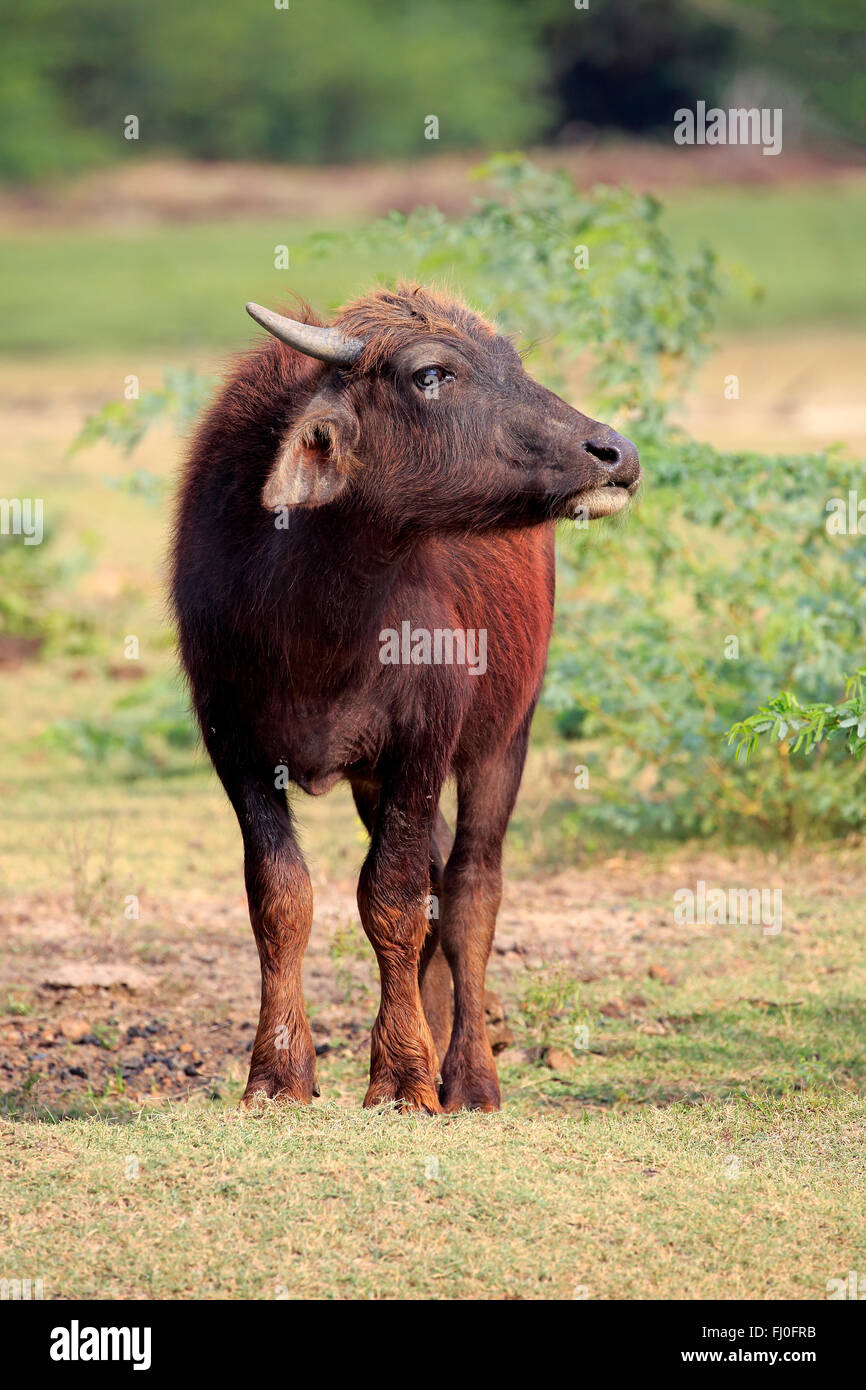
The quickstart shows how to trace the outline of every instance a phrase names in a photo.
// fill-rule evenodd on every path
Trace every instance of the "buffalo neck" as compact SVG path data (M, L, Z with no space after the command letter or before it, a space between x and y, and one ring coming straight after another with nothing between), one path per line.
M283 584L279 585L283 601L290 606L297 629L306 633L317 633L322 644L351 647L351 633L363 634L374 627L420 542L406 539L397 544L363 516L334 506L299 513L288 535Z

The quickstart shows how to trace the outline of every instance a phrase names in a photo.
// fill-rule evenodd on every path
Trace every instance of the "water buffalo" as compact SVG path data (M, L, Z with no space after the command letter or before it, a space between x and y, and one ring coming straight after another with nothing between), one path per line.
M175 530L172 589L182 656L204 742L241 825L250 916L261 963L261 1010L244 1101L263 1095L306 1103L317 1093L315 1052L304 1008L300 970L314 915L311 882L296 836L286 785L317 796L346 778L371 841L357 887L361 921L379 962L382 1001L373 1027L368 1105L390 1100L406 1111L496 1110L501 1096L484 1018L484 980L500 898L502 845L524 765L530 725L545 669L554 597L554 524L581 509L590 520L626 507L641 478L634 444L576 410L528 376L512 343L467 307L420 286L372 292L343 308L332 326L287 318L250 304L247 311L273 336L244 356L198 430L183 479ZM459 810L453 839L438 806L447 777L455 779Z

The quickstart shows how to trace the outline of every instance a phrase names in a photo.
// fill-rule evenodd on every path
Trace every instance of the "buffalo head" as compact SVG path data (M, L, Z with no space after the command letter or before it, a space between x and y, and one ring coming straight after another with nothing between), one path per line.
M322 364L310 374L308 398L293 418L263 490L263 505L310 508L332 503L360 510L391 534L422 530L477 530L542 523L577 515L592 519L623 511L640 484L641 473L636 446L611 428L580 413L528 375L513 344L466 307L421 288L400 287L394 292L380 290L345 307L330 328L287 318L250 303L247 307L253 318L284 343Z

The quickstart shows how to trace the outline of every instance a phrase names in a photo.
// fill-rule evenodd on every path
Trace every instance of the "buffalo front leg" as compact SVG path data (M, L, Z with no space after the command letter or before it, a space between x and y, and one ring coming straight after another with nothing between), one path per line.
M428 927L427 904L430 885L429 857L434 813L440 787L430 787L422 777L415 785L401 777L383 781L370 849L359 879L358 900L362 924L376 954L381 982L381 1005L372 1031L370 1081L364 1104L370 1106L393 1100L402 1110L440 1112L437 1088L438 1057L421 1000L419 968Z
M453 836L441 812L437 810L432 832L429 854L429 895L427 901L427 932L419 959L419 980L423 1009L433 1037L439 1064L444 1057L449 1043L453 1013L453 1000L451 974L440 943L439 922L443 901L444 864L453 843ZM381 790L379 784L367 780L357 779L352 782L352 792L358 812L365 827L372 838L378 814Z
M313 901L310 878L293 832L290 814L283 794L267 786L246 785L233 800L243 834L245 854L245 878L251 922L261 965L261 1000L259 1021L253 1046L249 1076L242 1103L247 1105L259 1096L308 1104L317 1092L315 1051L304 1007L301 969L312 925Z
M502 885L501 862L503 841L518 789L525 758L529 721L508 749L458 778L458 818L454 845L445 870L444 911L441 923L442 945L454 979L454 1019L449 1047L442 1065L441 1101L444 1110L451 1112L465 1108L492 1112L501 1106L498 1078L485 1020L485 973L494 935Z

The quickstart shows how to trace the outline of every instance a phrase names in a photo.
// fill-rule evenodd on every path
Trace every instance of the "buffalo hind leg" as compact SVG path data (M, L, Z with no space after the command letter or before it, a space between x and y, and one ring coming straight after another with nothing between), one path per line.
M429 861L434 812L441 784L433 785L416 771L415 780L407 780L404 770L413 766L413 759L405 759L400 772L383 780L370 846L358 883L358 901L362 924L376 954L381 982L381 1005L372 1031L370 1081L364 1104L370 1106L393 1100L404 1111L440 1112L437 1085L438 1057L422 1004L418 972L428 927L427 902L430 885Z
M250 916L261 965L261 998L260 1015L252 1052L249 1076L242 1103L247 1106L259 1096L308 1104L317 1092L315 1051L304 1006L301 968L312 925L313 901L310 878L294 834L285 795L264 783L247 782L229 792L242 830L245 854L244 869Z
M525 759L530 718L506 750L486 760L458 778L458 816L455 842L445 870L444 912L441 923L442 945L454 978L455 1008L451 1041L442 1066L441 1102L447 1112L468 1108L492 1112L500 1107L499 1082L485 1021L485 977L501 895L501 865L503 841L517 793Z

